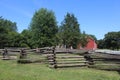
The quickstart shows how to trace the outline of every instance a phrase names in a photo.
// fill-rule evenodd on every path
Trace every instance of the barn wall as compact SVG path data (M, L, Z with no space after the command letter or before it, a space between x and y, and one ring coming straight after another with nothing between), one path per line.
M81 46L81 44L78 44L77 49L82 49L92 50L97 49L97 45L95 41L93 40L95 39L89 38L88 41L87 45L83 48Z

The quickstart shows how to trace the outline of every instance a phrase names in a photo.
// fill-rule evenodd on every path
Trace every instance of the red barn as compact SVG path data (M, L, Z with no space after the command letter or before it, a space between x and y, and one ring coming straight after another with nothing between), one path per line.
M84 48L80 46L82 45L78 44L77 48L80 49L93 50L97 49L97 45L94 39L90 37L86 38L88 39L88 42Z

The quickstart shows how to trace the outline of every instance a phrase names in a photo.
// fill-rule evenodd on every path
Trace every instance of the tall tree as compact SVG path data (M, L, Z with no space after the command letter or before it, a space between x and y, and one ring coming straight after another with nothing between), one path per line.
M104 42L105 48L112 49L119 49L120 47L120 31L118 32L109 32L106 34L105 35Z
M80 42L78 43L82 46L80 47L85 47L88 42L87 36L88 36L85 32L84 30L80 37Z
M72 47L74 48L78 47L77 46L78 41L79 43L80 33L79 24L76 17L75 18L74 14L67 13L62 23L61 24L60 28L60 32L62 36L61 37L62 40L64 45L66 45L66 47L74 46Z
M98 45L99 50L100 49L104 49L105 48L104 41L105 40L101 39L97 41Z
M55 36L58 30L56 19L56 18L53 11L45 9L46 8L41 8L40 10L36 11L34 15L33 16L30 26L31 36L32 34L32 39L34 47L42 47L55 45Z
M10 38L8 38L13 36L14 35L9 35L14 32L17 33L17 28L16 23L9 20L5 19L1 17L0 18L0 48L4 48L6 46L10 46ZM15 39L14 37L13 39Z
M21 46L25 47L29 47L32 48L33 47L32 43L33 43L31 39L32 38L31 33L29 30L26 29L22 31L21 36L22 36L24 40L22 40Z

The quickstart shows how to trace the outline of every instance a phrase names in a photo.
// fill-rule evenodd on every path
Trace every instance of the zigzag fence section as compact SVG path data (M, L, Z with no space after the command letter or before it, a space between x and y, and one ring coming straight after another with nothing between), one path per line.
M53 53L52 54L47 56L48 61L49 65L49 67L56 68L60 68L73 67L81 67L89 65L87 63L89 62L85 60L87 59L84 58L84 56L80 55L74 53L74 51L64 50L66 51L60 51L53 49Z
M10 48L0 49L0 58L3 60L17 60L18 63L26 63L41 62L48 62L46 60L46 56L52 52L51 49L51 47L47 47L43 48L38 48L34 49L20 48Z
M120 72L120 55L118 54L108 54L103 52L101 53L94 53L86 55L85 56L86 60L87 60L89 65L88 66L88 67L93 68L95 68L105 70L119 70Z
M12 48L0 49L0 59L5 60L17 60L18 63L34 63L38 62L41 63L45 63L50 67L55 68L59 68L76 67L85 67L101 69L108 70L120 70L120 54L110 54L103 52L94 52L79 50L62 49L56 49L53 47L46 47L44 48L29 49L25 48Z
M69 51L65 50L67 51L60 51L62 52L57 51L53 51L53 53L51 55L47 56L48 62L49 62L49 66L53 68L59 68L74 67L84 67L82 66L86 67L99 69L108 70L120 70L120 55L118 54L109 54L102 52L103 53L89 52L88 51L83 53L82 54L78 52L77 55L75 52Z

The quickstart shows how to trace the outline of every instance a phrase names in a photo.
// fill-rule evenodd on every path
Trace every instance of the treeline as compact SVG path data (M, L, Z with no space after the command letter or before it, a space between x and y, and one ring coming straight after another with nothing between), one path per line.
M3 19L5 18L0 17L0 48L9 47L25 47L34 48L39 47L56 46L56 45L65 46L67 48L71 47L72 46L73 48L77 48L78 43L81 43L81 47L82 46L84 47L87 43L87 36L90 36L95 39L96 43L98 41L94 35L89 35L84 32L85 31L81 32L80 25L78 22L78 21L74 14L68 13L65 15L63 20L60 25L61 26L58 26L56 18L54 12L45 8L41 8L41 9L35 12L30 23L30 26L26 29L24 30L20 33L17 32L17 27L16 23L9 20ZM102 45L101 42L103 42L103 40L99 40L98 42L99 44L99 48L109 48L107 47L102 47L106 45Z
M57 23L55 15L53 11L45 9L46 8L41 8L41 9L35 12L32 19L30 23L30 25L28 29L24 30L20 33L17 32L17 27L16 23L9 20L3 19L5 18L0 17L0 48L9 47L28 47L32 48L41 47L52 46L61 45L65 45L67 47L73 46L73 48L76 48L78 43L80 42L84 42L81 44L86 44L87 42L85 38L86 38L86 33L82 34L80 30L80 26L78 22L76 16L75 18L74 14L67 13L65 16L64 20L62 21L60 26L57 25Z
M120 48L120 31L116 32L109 32L106 34L105 35L104 39L98 40L98 47L104 49L109 49L116 50L114 49L119 50Z

